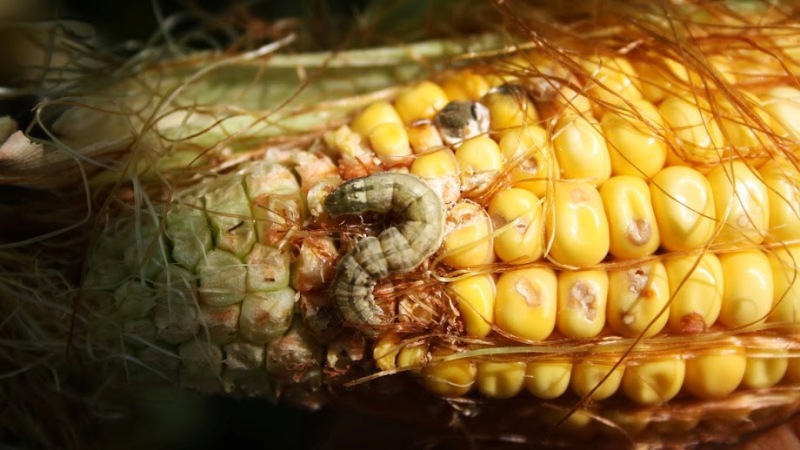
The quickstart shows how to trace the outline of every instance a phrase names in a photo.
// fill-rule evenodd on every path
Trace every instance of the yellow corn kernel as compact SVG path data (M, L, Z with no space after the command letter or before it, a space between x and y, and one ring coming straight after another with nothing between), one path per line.
M488 81L482 76L468 69L465 69L446 75L440 84L447 96L451 101L464 100L478 100L488 92L491 87Z
M406 130L410 144L415 154L422 154L443 146L443 141L441 136L434 124L430 121L417 121L408 125Z
M465 268L488 264L492 263L495 259L492 231L492 223L485 209L471 201L460 201L453 206L448 213L443 244L443 262L455 268Z
M703 106L676 96L670 96L659 105L659 112L672 132L667 136L672 143L669 147L666 163L668 165L684 165L688 163L710 164L719 162L722 155L723 138L718 123Z
M745 242L756 245L761 243L766 235L769 224L770 215L767 188L756 172L739 159L729 164L721 164L709 172L708 179L712 188L716 209L716 215L719 220L724 220L722 228L715 239L714 243L741 243Z
M768 321L789 324L800 323L800 245L792 245L784 248L778 248L771 250L768 254L773 280L774 291L773 300L773 309L770 313Z
M589 399L597 401L605 399L613 395L619 388L625 368L623 364L621 364L615 368L613 364L609 363L602 363L580 362L573 365L570 383L571 388L575 394L583 398L588 396Z
M449 148L444 148L439 150L417 156L410 168L411 173L425 179L432 189L437 192L445 203L452 203L460 198L460 184L458 163L453 152Z
M590 80L587 84L591 96L595 98L595 114L600 116L608 105L625 105L625 101L628 101L641 98L641 88L639 82L639 75L633 67L626 59L617 57L594 57L580 63L590 75Z
M489 91L480 101L489 109L490 117L490 129L493 131L505 131L517 127L536 124L539 120L538 112L522 87L515 85L503 85Z
M694 396L703 399L722 398L732 393L739 385L743 379L747 363L744 349L737 346L727 346L723 348L702 351L686 361L686 370L684 388Z
M613 175L628 175L648 179L662 169L666 161L667 147L663 135L664 126L663 120L655 106L646 100L632 100L633 110L626 109L621 111L613 110L607 112L603 115L601 124L607 143Z
M351 129L363 137L369 137L376 126L389 123L402 125L403 122L395 109L389 102L383 101L379 101L371 104L354 119L350 125Z
M770 115L773 121L774 132L780 136L788 138L795 141L800 138L800 90L794 87L784 86L771 88L763 97L763 108L766 113Z
M573 364L569 361L546 361L544 362L528 362L525 373L525 386L529 393L538 398L543 399L554 399L559 397L564 394L569 386Z
M587 267L601 262L608 254L610 243L608 223L600 195L596 188L588 183L580 183L558 182L555 186L552 205L553 217L545 219L548 240L553 242L548 256L562 265L580 267Z
M478 363L477 370L476 384L479 392L486 397L498 399L504 399L512 397L516 395L521 391L525 374L525 363L521 362L494 362L487 361Z
M509 180L513 186L526 189L534 193L540 198L546 195L549 184L560 177L556 158L545 128L533 125L513 129L504 133L499 143L499 147L510 168L509 173Z
M465 395L471 391L475 382L477 371L475 363L467 359L456 359L427 365L422 369L423 385L433 394L443 397L459 397Z
M639 404L648 405L664 403L670 400L679 393L684 381L686 366L684 361L680 356L662 359L645 361L639 364L627 366L622 379L622 389L626 396Z
M597 336L605 325L608 289L608 276L606 271L602 270L569 271L565 270L558 273L558 307L557 326L559 331L565 336L571 338L587 338Z
M652 261L633 268L610 271L607 316L609 326L620 335L628 337L637 337L641 335L645 337L653 336L662 330L669 317L669 310L668 305L670 297L666 269L661 261Z
M714 199L710 183L701 173L688 167L674 166L663 169L654 176L650 184L652 202L661 240L661 246L670 251L683 251L705 246L713 236L716 224L716 213Z
M601 186L600 192L609 222L610 238L610 253L617 258L626 259L637 259L651 254L656 251L660 243L660 238L650 197L650 192L647 184L644 180L631 176L617 176L610 179Z
M738 154L742 156L751 155L760 151L770 142L768 133L774 128L771 117L761 106L760 100L752 94L745 92L738 92L743 97L739 100L745 102L747 109L752 115L753 111L758 118L758 123L746 113L742 113L728 98L720 95L715 100L715 105L718 109L719 125L725 139L730 145L735 147Z
M468 277L454 281L447 286L454 293L459 311L463 318L467 334L476 337L486 337L492 330L492 324L494 320L494 315L496 292L496 287L494 279L491 274L483 274Z
M406 130L402 124L392 123L386 123L375 126L369 136L370 145L374 152L386 163L401 163L407 160L412 153Z
M746 367L742 382L743 386L753 389L761 389L771 387L777 384L784 376L788 368L789 361L785 350L771 350L775 355L765 356L747 356Z
M373 359L377 367L381 370L392 370L396 368L396 358L401 349L399 336L392 334L387 334L378 340L373 347Z
M669 282L669 289L672 294L672 300L670 306L669 326L671 330L683 333L696 333L705 331L716 322L721 309L723 290L723 272L719 260L714 254L705 253L700 256L692 255L666 260L664 262Z
M555 94L554 99L547 101L540 101L536 103L539 108L540 115L545 118L558 120L565 117L575 116L579 116L587 118L593 118L593 106L590 100L581 92L577 92L567 86L562 86Z
M400 117L405 124L410 124L416 120L427 119L432 119L438 111L445 107L449 101L444 91L436 84L430 81L423 81L412 88L400 94L395 101L395 107Z
M488 210L497 234L494 240L494 251L501 260L514 264L523 264L533 262L541 258L543 251L543 224L541 203L536 195L524 189L512 188L496 193L489 204Z
M733 253L721 254L719 258L723 272L724 285L721 309L719 320L723 325L729 328L736 328L764 322L772 306L773 298L773 277L768 259L765 254L757 250L748 250Z
M605 138L600 131L600 124L580 116L563 117L556 125L553 137L553 147L561 172L561 176L566 179L576 179L586 181L597 186L606 181L611 175L611 162Z
M484 190L492 185L504 167L504 160L497 143L487 136L479 136L463 142L455 152L455 156L461 170L461 190L467 192Z
M765 240L769 242L787 242L800 240L800 175L794 166L784 160L772 159L764 164L760 169L759 173L767 187L769 208L769 230Z
M546 339L552 332L555 326L556 308L557 282L555 272L548 268L531 268L511 271L503 273L497 282L497 292L495 304L495 322L500 329L516 337L536 341Z
M411 368L420 368L426 360L428 351L427 347L423 345L415 345L408 347L403 347L396 356L396 365L398 369Z

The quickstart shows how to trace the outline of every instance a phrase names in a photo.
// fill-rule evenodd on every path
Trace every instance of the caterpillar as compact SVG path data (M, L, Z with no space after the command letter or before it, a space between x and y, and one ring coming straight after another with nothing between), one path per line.
M399 216L401 222L382 231L377 237L371 236L361 239L352 250L342 257L337 265L331 292L336 306L345 321L356 324L379 325L385 322L385 313L374 301L373 290L378 280L387 276L391 272L407 272L417 267L440 247L443 239L445 214L443 203L436 193L421 179L413 175L397 173L377 173L367 176L347 181L329 194L325 201L326 210L332 216L359 214L364 212L391 213Z

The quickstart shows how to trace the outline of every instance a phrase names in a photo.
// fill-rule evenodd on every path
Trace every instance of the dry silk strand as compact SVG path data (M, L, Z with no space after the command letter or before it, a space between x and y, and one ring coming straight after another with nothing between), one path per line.
M386 321L383 311L375 302L373 290L378 280L387 276L391 272L406 272L415 268L439 248L443 238L444 208L437 194L416 176L396 173L379 173L347 181L331 193L325 200L326 210L333 216L360 214L370 212L385 214L392 213L403 219L401 223L383 230L377 237L369 236L361 239L352 251L343 256L338 263L331 290L336 306L346 321L356 324L378 325Z

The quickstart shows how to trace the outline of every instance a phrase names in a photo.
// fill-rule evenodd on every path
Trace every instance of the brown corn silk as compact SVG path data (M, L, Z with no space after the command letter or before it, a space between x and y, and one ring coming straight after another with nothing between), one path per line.
M79 285L45 265L35 280L53 279L48 287L20 278L3 287L8 291L38 290L35 302L5 305L17 328L3 331L17 343L41 339L41 347L27 352L15 347L4 352L3 365L91 374L108 386L164 384L211 393L266 398L311 408L329 405L366 411L391 409L407 420L468 431L476 443L647 445L665 447L734 441L792 417L800 400L796 305L800 304L796 278L798 146L798 61L797 12L791 4L754 3L621 4L562 10L501 1L490 9L502 18L509 45L495 51L464 54L417 82L309 110L321 120L297 134L288 129L265 141L255 132L282 113L248 112L245 106L216 110L172 104L182 84L158 99L167 109L150 110L146 104L132 105L135 132L117 137L127 165L122 177L89 162L88 185L96 208L90 215L90 247ZM346 180L388 171L414 174L438 193L447 214L443 246L414 270L377 279L373 302L386 319L377 324L345 322L329 294L338 260L363 239L397 224L396 218L367 213L354 217L330 217L323 204L327 195ZM248 120L221 139L213 134L216 119L241 111ZM33 258L8 251L3 268L11 280L13 263ZM64 250L46 240L36 244L56 260ZM327 120L322 113L339 105L346 111ZM208 119L196 126L185 111ZM692 190L670 187L694 179ZM69 239L84 243L85 234L71 233ZM679 213L695 221L681 228ZM684 193L711 193L705 200ZM60 294L40 303L45 292ZM468 104L446 109L451 100Z

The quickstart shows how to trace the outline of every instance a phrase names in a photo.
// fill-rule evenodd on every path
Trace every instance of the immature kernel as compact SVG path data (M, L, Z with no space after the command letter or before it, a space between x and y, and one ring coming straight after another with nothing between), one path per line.
M574 364L572 371L570 385L574 393L582 398L587 396L591 399L596 401L603 400L613 395L619 388L625 368L623 364L614 368L612 364L584 362L579 362Z
M447 105L448 99L445 93L439 86L432 82L428 81L423 81L405 92L399 95L395 102L395 107L399 115L405 124L410 124L416 120L425 119L433 119L436 113Z
M636 365L627 365L622 380L622 389L629 398L640 404L647 405L663 403L667 402L677 395L683 385L686 367L684 360L678 357L658 360L648 360Z
M378 101L371 104L352 121L350 128L363 137L369 137L375 128L380 125L389 123L401 125L403 123L395 108L389 103L385 101Z

